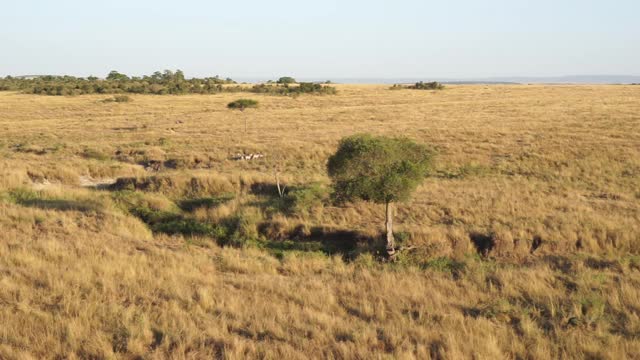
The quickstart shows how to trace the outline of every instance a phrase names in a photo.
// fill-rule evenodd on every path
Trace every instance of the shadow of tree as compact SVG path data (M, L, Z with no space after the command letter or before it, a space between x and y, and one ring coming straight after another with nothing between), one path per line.
M34 207L47 210L70 211L79 211L83 212L96 211L100 211L103 206L99 203L88 200L78 200L56 199L26 199L17 202L21 205L29 207Z
M358 252L370 251L374 251L377 243L376 238L356 231L351 231L320 227L312 227L308 233L302 233L295 229L289 233L285 233L281 239L271 240L266 242L264 247L275 252L276 255L281 255L285 251L321 252L328 255L339 255L346 260L352 260L357 256Z

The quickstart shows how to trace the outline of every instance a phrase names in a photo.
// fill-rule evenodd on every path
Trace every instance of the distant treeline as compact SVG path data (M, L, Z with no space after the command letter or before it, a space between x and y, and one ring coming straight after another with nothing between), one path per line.
M425 82L421 81L412 85L408 85L394 84L391 88L392 90L405 89L429 90L440 90L444 89L444 85L438 82Z
M239 85L231 79L222 79L218 77L196 78L186 79L183 72L179 70L175 71L166 70L162 72L156 72L149 76L133 77L114 71L110 72L104 80L96 77L50 76L18 77L8 76L0 79L0 91L20 91L31 94L52 95L115 94L125 93L138 94L154 94L159 95L172 94L176 95L185 94L212 94L224 92L248 92L278 95L295 95L304 93L323 94L336 94L335 88L314 83L301 83L297 85L263 85L245 86Z

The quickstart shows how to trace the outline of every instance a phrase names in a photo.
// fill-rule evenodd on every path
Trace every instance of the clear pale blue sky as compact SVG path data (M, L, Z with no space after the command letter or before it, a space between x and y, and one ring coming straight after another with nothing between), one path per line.
M41 74L106 75L112 68L133 75L147 74L160 69L181 69L189 76L219 75L224 76L270 78L282 75L291 75L303 78L351 78L438 77L467 78L497 76L548 76L578 74L623 74L640 75L640 0L394 0L317 0L174 1L154 0L0 0L0 75Z

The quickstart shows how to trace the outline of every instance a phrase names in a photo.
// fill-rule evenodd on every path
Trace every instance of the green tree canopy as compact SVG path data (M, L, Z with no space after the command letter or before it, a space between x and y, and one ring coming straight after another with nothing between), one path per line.
M258 106L258 101L251 99L239 99L229 103L226 107L233 110L239 110L243 113L245 109L250 108L254 108ZM245 115L244 120L244 128L245 134L247 131L247 119Z
M239 99L229 103L227 106L230 109L238 110L243 111L248 108L253 108L257 107L258 103L258 101L251 99Z
M106 79L108 80L125 81L129 80L129 78L127 75L119 73L118 71L113 70L108 74Z
M367 134L359 134L342 139L336 153L330 157L328 164L328 172L333 181L337 196L343 200L359 199L381 203L403 201L409 198L411 194L426 176L431 164L432 151L423 145L418 144L407 138L400 137L396 138L378 137Z
M296 82L296 80L292 77L287 76L283 77L280 77L277 81L278 84L295 84Z

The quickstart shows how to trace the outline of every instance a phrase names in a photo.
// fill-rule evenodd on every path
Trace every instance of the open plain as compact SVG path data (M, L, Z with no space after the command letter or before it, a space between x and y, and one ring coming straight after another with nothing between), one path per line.
M0 91L0 359L76 358L282 358L338 358L621 359L640 355L640 86L606 85L451 85L440 91L392 90L383 85L336 85L337 95L276 96L245 94L259 101L258 108L232 112L225 106L240 94L194 95L130 95L131 102L104 102L108 95L43 96ZM385 214L381 206L364 202L333 204L325 164L343 136L365 132L377 135L404 135L435 150L434 169L409 202L397 205L396 223L399 241L407 248L394 262L384 261L377 250ZM289 195L278 196L276 177ZM249 160L237 160L238 155L261 155Z

